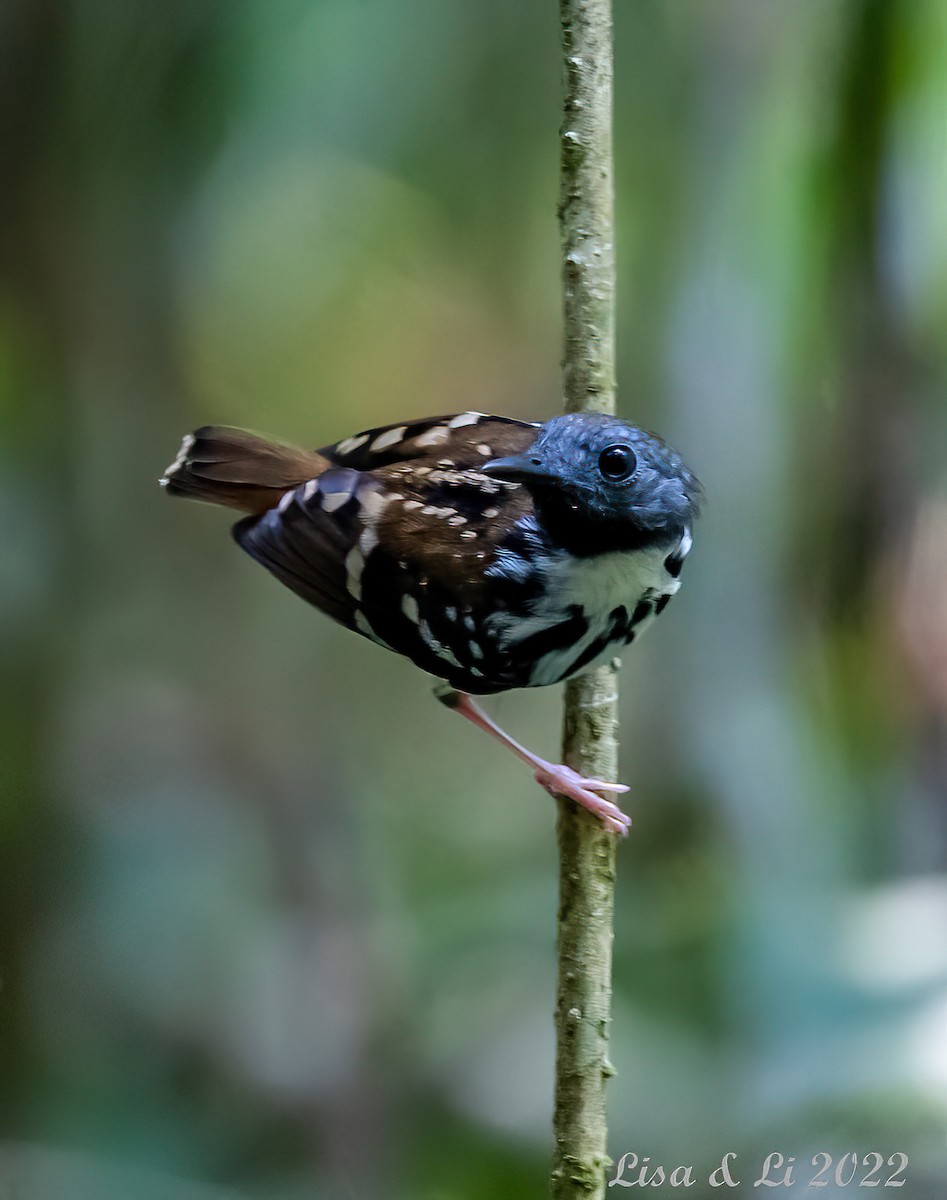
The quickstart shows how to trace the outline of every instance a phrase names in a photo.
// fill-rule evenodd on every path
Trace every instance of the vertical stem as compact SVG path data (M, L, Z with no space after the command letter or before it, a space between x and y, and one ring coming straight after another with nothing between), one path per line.
M560 0L564 85L561 155L560 228L563 260L564 316L563 379L566 411L614 411L615 256L614 251L612 157L612 0ZM605 1194L606 1142L605 1083L613 1071L608 1059L616 838L591 816L568 800L560 800L558 817L559 883L557 1004L555 1018L557 1038L554 1119L555 1146L551 1182L552 1200L602 1198ZM567 684L564 720L564 761L583 774L614 780L617 761L617 693L614 667L602 667Z

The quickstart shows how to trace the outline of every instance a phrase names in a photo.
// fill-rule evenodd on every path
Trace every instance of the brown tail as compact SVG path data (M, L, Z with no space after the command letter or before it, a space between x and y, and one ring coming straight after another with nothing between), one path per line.
M224 426L204 426L186 437L174 462L169 466L160 482L170 494L221 505L248 513L262 513L276 506L285 491L321 474L331 464L318 453L272 442L252 433Z

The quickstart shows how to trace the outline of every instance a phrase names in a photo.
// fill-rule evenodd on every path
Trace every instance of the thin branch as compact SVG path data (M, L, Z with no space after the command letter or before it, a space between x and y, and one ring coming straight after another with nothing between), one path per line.
M564 343L563 374L566 411L614 411L615 274L612 161L612 72L613 50L611 0L560 0L564 87L561 156L560 224L564 287ZM555 1145L551 1184L552 1200L599 1199L605 1195L606 1147L605 1083L614 1072L608 1059L616 838L595 819L568 800L560 800L558 820L559 870L558 965L556 1024L557 1038L554 1125ZM617 691L614 667L603 667L567 684L564 720L564 759L584 775L614 781L617 767Z

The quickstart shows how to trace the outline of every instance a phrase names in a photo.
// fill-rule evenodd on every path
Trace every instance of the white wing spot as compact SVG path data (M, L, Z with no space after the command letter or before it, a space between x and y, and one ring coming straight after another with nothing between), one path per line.
M364 558L358 547L353 547L345 559L345 565L347 572L347 589L354 599L361 600L361 576L364 566Z
M310 501L318 488L318 483L316 479L314 479L306 482L303 489L303 501Z
M367 442L369 435L366 433L350 437L338 443L335 448L336 455L346 456L352 453Z
M474 539L478 536L476 531L471 529L466 529L461 531L460 536L462 539L469 540Z
M478 423L486 414L479 412L471 412L473 411L460 414L454 417L448 424L448 428L455 429Z
M369 527L364 529L359 540L359 548L363 556L367 557L378 544L379 539L373 528Z
M423 506L422 502L417 500L406 500L403 507L407 510L412 510L422 508Z
M330 513L335 511L340 508L351 499L351 493L347 491L340 492L329 492L323 493L321 503L323 510Z
M434 636L427 622L421 619L418 626L422 639L437 657L453 666L462 669L462 665L450 649L444 646Z
M476 448L480 454L486 457L491 457L493 453L491 448L485 443L479 443Z
M406 431L407 427L404 425L382 432L372 443L371 448L372 452L380 451L390 447L396 444L402 440Z
M361 499L362 508L367 515L372 518L377 519L390 501L390 493L385 493L368 491Z
M419 435L414 440L416 446L423 447L429 447L435 445L449 436L449 427L446 425L435 425L430 429Z
M354 624L357 629L378 644L386 647L391 648L373 629L363 611L360 609L355 612Z
M280 500L277 506L277 510L280 514L284 514L293 502L295 497L295 492L292 490L285 493Z
M449 518L447 523L451 526L460 526L466 524L466 518L458 514Z
M418 604L415 598L409 594L405 594L402 598L401 605L402 612L413 624L418 625L420 622L420 616Z
M483 517L486 519L493 519L499 515L499 509L495 507L487 508L483 513Z

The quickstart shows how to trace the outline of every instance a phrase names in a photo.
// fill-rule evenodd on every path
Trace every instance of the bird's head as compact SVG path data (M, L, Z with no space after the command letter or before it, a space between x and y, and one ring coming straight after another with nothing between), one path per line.
M523 454L492 460L480 469L488 476L522 484L531 493L538 516L576 554L594 554L606 549L634 549L677 540L696 516L701 492L699 483L675 451L655 437L611 415L581 413L556 417L543 424L534 443Z

